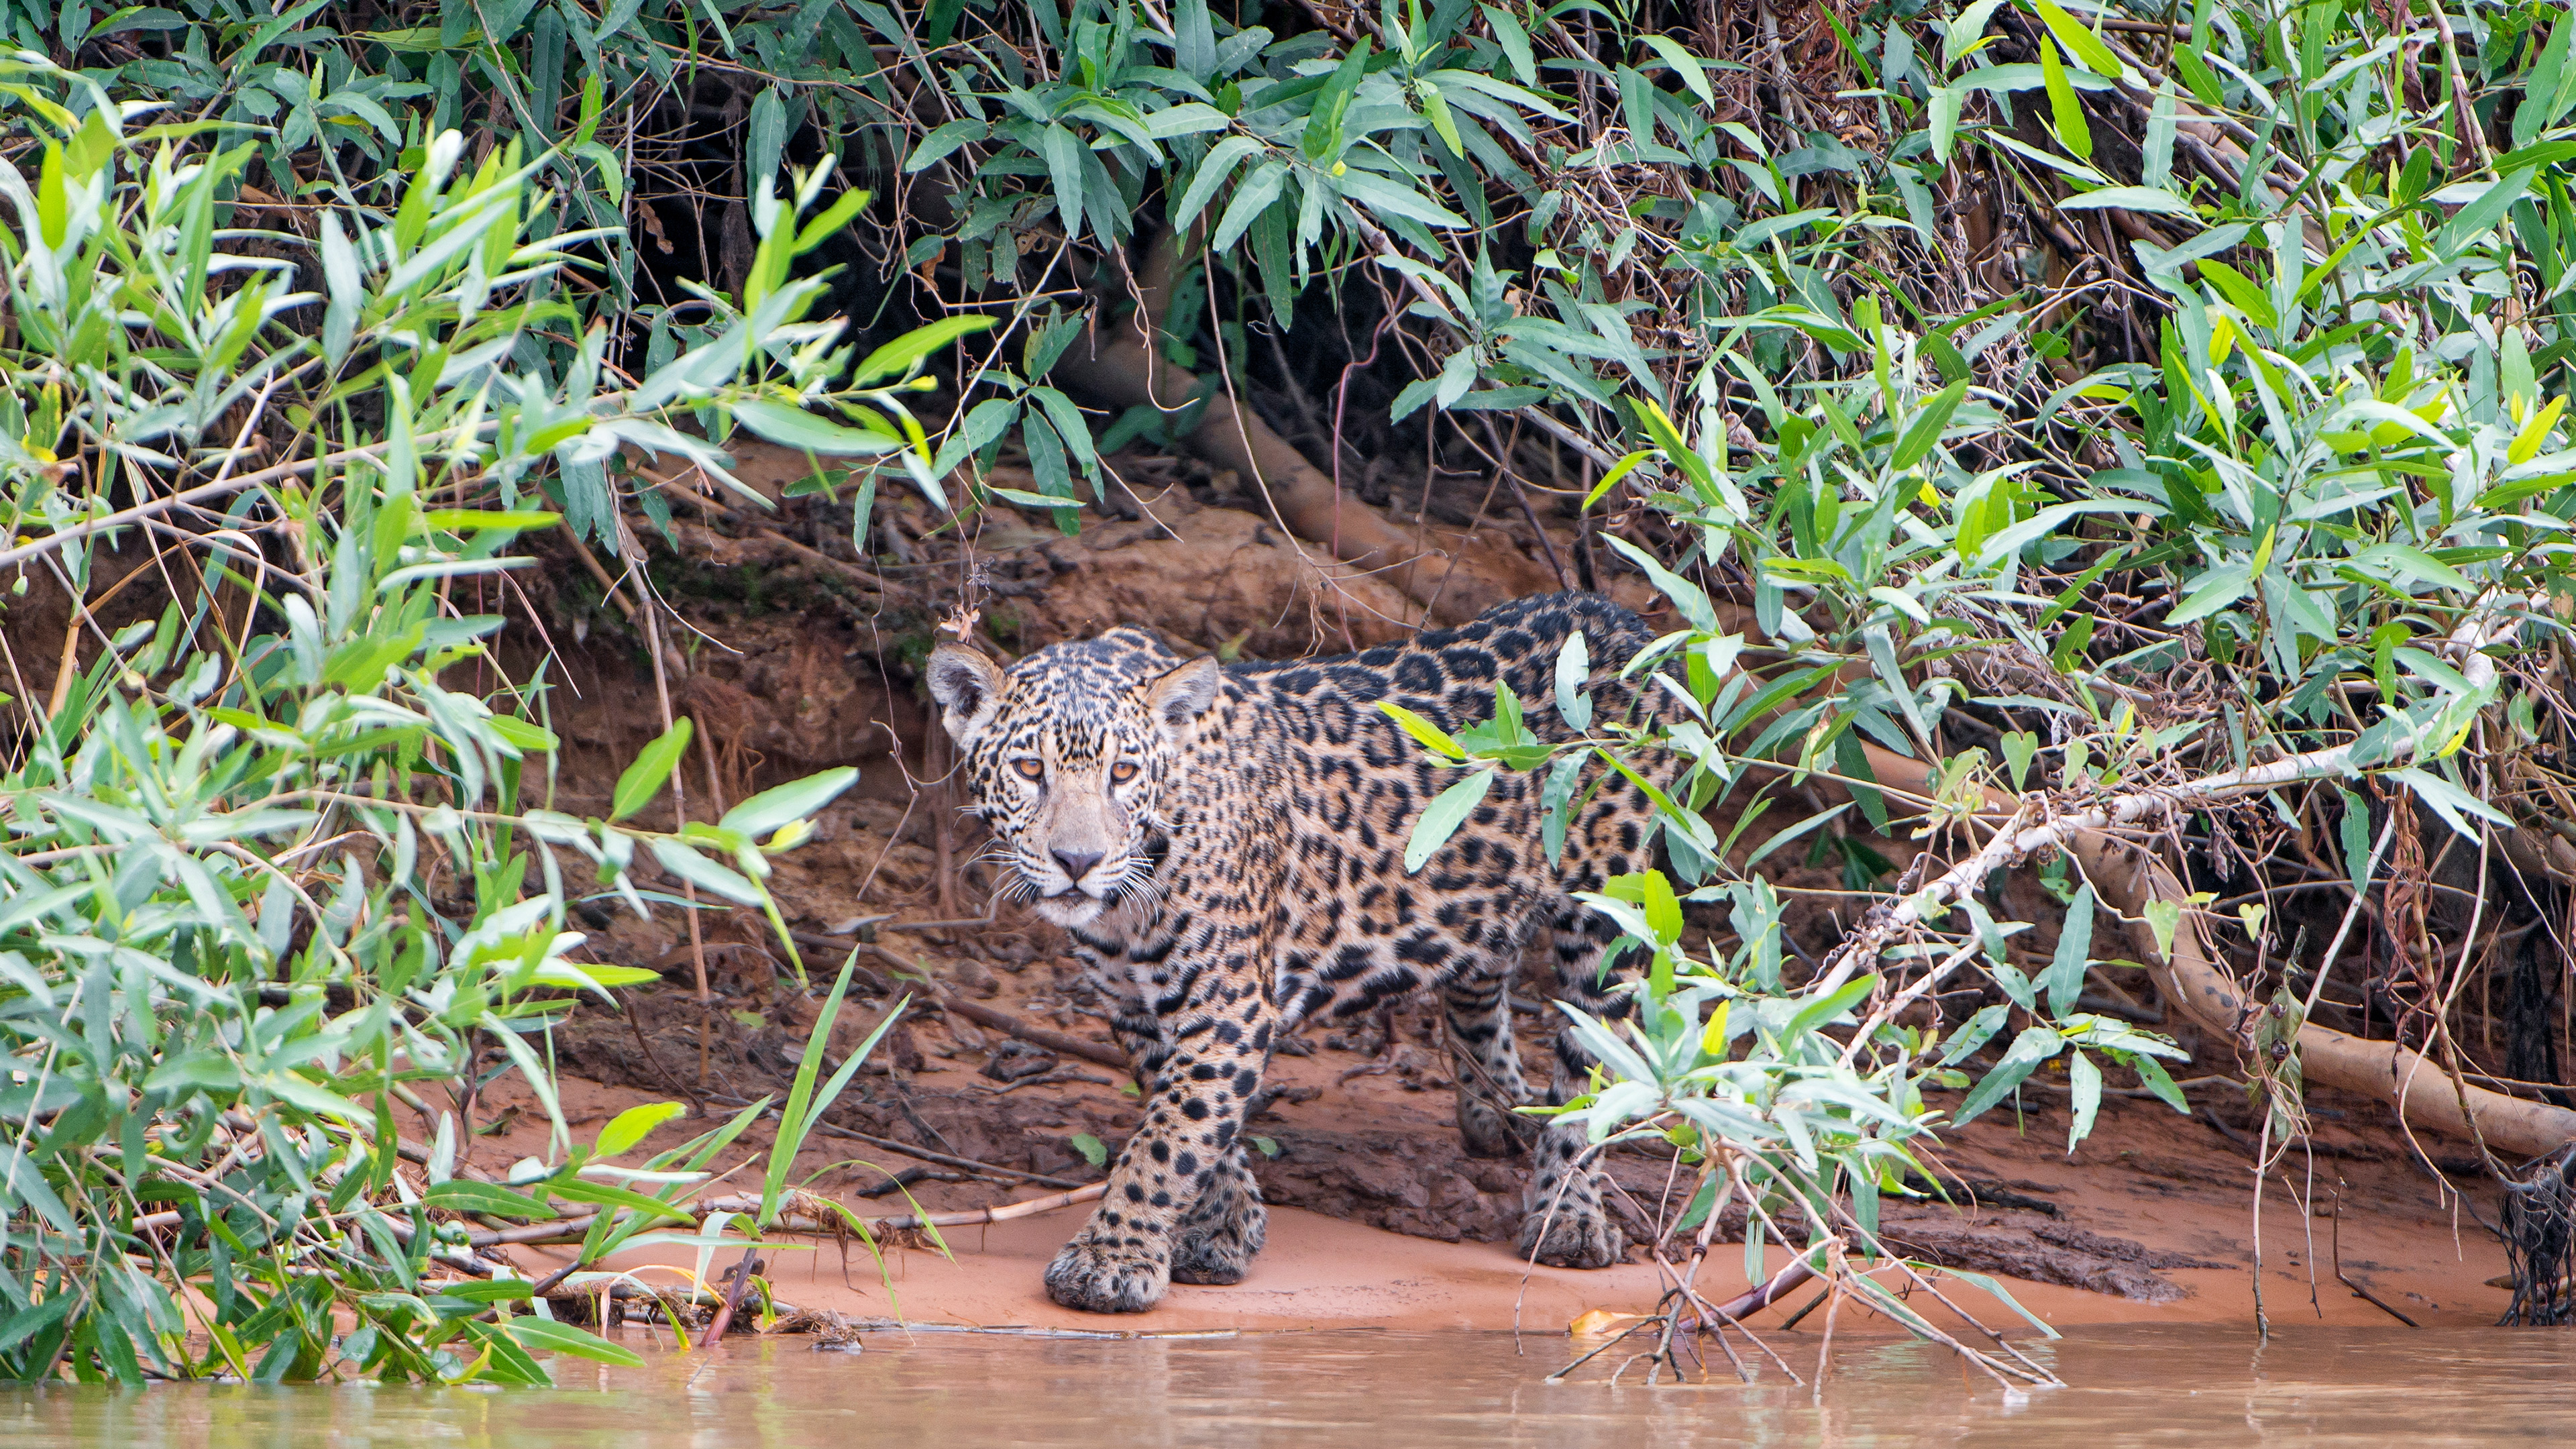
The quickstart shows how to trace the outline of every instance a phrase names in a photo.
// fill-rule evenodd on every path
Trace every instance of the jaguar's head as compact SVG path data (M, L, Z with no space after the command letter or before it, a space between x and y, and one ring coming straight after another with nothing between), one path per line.
M1051 646L1006 669L964 646L941 646L929 661L929 681L978 813L993 833L992 855L1014 872L1003 888L1029 898L1043 917L1068 928L1083 925L1150 880L1160 860L1161 841L1172 827L1163 803L1185 739L1216 698L1223 675L1213 656L1184 662L1148 634L1119 629L1098 639Z

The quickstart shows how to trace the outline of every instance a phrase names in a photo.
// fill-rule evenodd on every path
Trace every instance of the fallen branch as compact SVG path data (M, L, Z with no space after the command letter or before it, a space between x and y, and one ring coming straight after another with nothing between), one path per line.
M1736 1326L1739 1320L1768 1306L1817 1276L1803 1256L1793 1260L1770 1279L1721 1304L1711 1305L1715 1323L1696 1316L1684 1318L1677 1326L1680 1331L1716 1332L1722 1327Z
M1114 1046L1031 1025L1005 1012L943 992L940 998L942 1008L979 1025L989 1027L1059 1054L1073 1056L1124 1072L1133 1072L1133 1065L1125 1054Z
M865 1220L870 1234L930 1227L960 1227L1011 1221L1100 1200L1105 1194L1107 1184L1103 1182L1048 1196L1005 1205L926 1215L903 1215ZM833 1236L848 1230L848 1222L836 1215L823 1216L791 1205L766 1231ZM742 1195L710 1200L698 1205L703 1215L724 1212L755 1215L761 1205L756 1197Z

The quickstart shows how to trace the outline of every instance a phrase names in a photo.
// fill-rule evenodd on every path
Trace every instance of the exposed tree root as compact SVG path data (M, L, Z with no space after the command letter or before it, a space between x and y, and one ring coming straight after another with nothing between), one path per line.
M1282 525L1300 538L1326 546L1341 562L1383 573L1439 623L1460 622L1504 601L1558 587L1551 569L1502 544L1470 555L1453 554L1408 531L1362 500L1349 496L1224 387L1210 391L1201 420L1185 441L1190 449L1220 467L1233 469L1265 495ZM1158 241L1138 282L1143 305L1120 320L1107 320L1098 308L1093 326L1054 366L1049 376L1098 404L1122 408L1150 405L1169 414L1186 408L1201 394L1202 380L1158 356L1151 335L1164 304L1179 247L1169 235Z
M2156 965L2165 994L2204 1028L2230 1039L2238 1038L2251 1008L2237 985L2217 964L2206 921L2172 871L2147 851L2077 817L2062 817L2056 825L2015 835L2022 847L2057 845L2073 854L2105 904L2120 913L2142 959ZM2576 1140L2576 1111L2507 1095L2458 1080L2441 1064L2397 1043L2368 1040L2308 1022L2295 1038L2305 1080L2389 1102L2406 1124L2470 1136L2496 1152L2523 1158L2551 1153ZM1930 803L1934 786L1926 766L1872 745L1865 750L1881 789ZM2145 913L2154 902L2169 902L2183 912L2168 954L2160 949ZM1979 819L1993 826L2014 818L2018 803L1992 792Z

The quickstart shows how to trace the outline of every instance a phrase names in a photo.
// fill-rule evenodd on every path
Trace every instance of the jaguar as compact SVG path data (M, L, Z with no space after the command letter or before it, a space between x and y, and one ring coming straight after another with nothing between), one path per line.
M1378 706L1392 703L1452 733L1493 717L1500 683L1524 703L1523 726L1543 742L1581 738L1554 709L1555 675L1568 637L1583 635L1594 721L1664 719L1670 694L1620 671L1653 636L1638 617L1597 595L1569 593L1508 602L1462 626L1351 654L1275 663L1186 658L1136 627L1045 647L1006 667L965 644L942 644L927 662L928 684L1001 875L997 889L1059 926L1111 1006L1112 1032L1136 1071L1142 1119L1112 1165L1101 1203L1044 1274L1051 1298L1074 1309L1128 1313L1152 1308L1171 1284L1239 1283L1264 1242L1267 1215L1247 1155L1246 1117L1282 1037L1307 1022L1356 1019L1409 992L1437 992L1456 1086L1456 1122L1470 1154L1531 1156L1518 1243L1523 1256L1559 1266L1601 1267L1623 1259L1625 1246L1579 1126L1516 1111L1536 1101L1560 1106L1586 1090L1594 1062L1568 1026L1558 1030L1546 1089L1529 1086L1514 1039L1511 988L1526 947L1551 945L1559 999L1599 1019L1622 1019L1630 1000L1604 959L1618 932L1576 898L1650 862L1652 798L1638 781L1588 762L1576 781L1561 847L1552 857L1542 830L1546 771L1496 770L1482 799L1414 872L1402 860L1420 811L1463 776Z

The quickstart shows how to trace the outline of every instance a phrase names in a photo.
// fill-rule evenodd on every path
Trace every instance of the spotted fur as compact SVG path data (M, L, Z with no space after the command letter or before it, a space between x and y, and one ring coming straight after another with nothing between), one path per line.
M1239 1282L1264 1239L1265 1212L1244 1151L1243 1121L1280 1034L1309 1019L1355 1017L1398 995L1433 988L1442 996L1462 1134L1471 1152L1503 1156L1536 1138L1520 1248L1544 1261L1591 1268L1620 1260L1625 1241L1607 1216L1578 1128L1535 1126L1512 1107L1581 1092L1593 1060L1561 1029L1546 1093L1529 1088L1513 1043L1509 988L1525 944L1551 932L1562 998L1598 1016L1619 1018L1628 1004L1600 960L1614 931L1572 897L1648 863L1651 808L1643 790L1614 775L1588 797L1554 866L1541 846L1541 776L1502 771L1467 823L1414 874L1401 856L1421 807L1458 778L1375 708L1390 700L1453 731L1492 717L1497 679L1509 681L1541 739L1570 738L1552 708L1553 670L1568 633L1586 634L1597 720L1641 716L1662 708L1664 693L1615 676L1651 635L1633 615L1593 595L1563 594L1505 604L1462 627L1351 655L1274 665L1185 660L1137 629L1046 648L1004 671L974 652L950 646L933 655L930 682L1011 890L1070 931L1078 952L1118 1005L1113 1030L1137 1067L1144 1118L1112 1169L1106 1199L1045 1274L1056 1302L1093 1311L1143 1311L1170 1282Z

